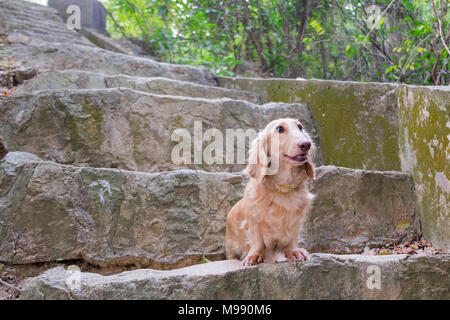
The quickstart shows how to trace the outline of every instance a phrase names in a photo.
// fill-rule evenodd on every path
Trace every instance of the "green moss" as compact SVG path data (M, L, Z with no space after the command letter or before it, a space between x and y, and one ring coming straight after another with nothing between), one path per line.
M55 108L60 111L64 112L66 116L65 125L69 133L71 144L74 151L81 150L88 152L88 150L98 150L103 142L102 126L103 120L103 116L98 106L86 99L81 104L81 112L68 108L65 104L60 101L55 101Z
M183 128L185 127L184 122L184 120L182 116L180 115L176 115L173 120L173 124L172 124L174 128Z
M304 81L273 79L268 80L218 78L220 85L230 88L247 90L256 92L262 96L265 102L274 101L291 103L299 101L308 105L315 120L320 140L320 147L324 164L332 164L345 167L384 170L400 170L412 172L417 196L417 204L421 212L421 219L424 236L439 246L450 249L450 217L448 205L450 201L449 183L450 177L449 151L450 123L450 104L449 91L444 88L411 87L402 85L397 87L380 84L308 80Z
M139 151L139 148L144 141L144 140L142 136L142 132L147 132L143 126L142 126L140 121L135 120L131 118L132 119L129 119L131 134L133 139L133 157L137 167L142 167L143 163L145 166L145 161L146 161L144 157L142 157L142 152Z
M78 131L77 119L68 112L66 112L67 119L66 122L67 127L69 131L70 136L70 140L73 148L75 151L79 149L80 149L81 145L82 145L81 140L81 138Z
M102 126L103 120L103 116L98 106L95 105L89 101L85 100L82 107L83 112L89 116L87 118L83 119L82 124L82 128L85 135L88 139L93 148L98 149L101 145L103 141Z
M345 85L333 82L307 81L308 82L273 80L269 82L260 82L261 85L268 84L266 89L268 100L292 103L296 102L307 103L315 120L320 139L320 147L325 165L329 164L353 168L364 168L378 170L397 170L401 167L398 155L398 128L395 124L395 116L389 119L387 115L382 116L375 113L369 104L381 103L381 97L385 95L384 88L373 88L365 84L355 84ZM395 105L390 106L395 109Z
M445 90L432 90L423 88L403 87L399 90L398 97L400 124L400 145L405 169L412 172L416 187L418 201L421 211L422 230L425 237L441 247L450 247L450 217L448 211L448 203L450 203L450 194L441 184L437 184L437 174L445 175L448 184L450 170L448 159L448 137L450 130L447 126L449 122L450 106L448 94Z

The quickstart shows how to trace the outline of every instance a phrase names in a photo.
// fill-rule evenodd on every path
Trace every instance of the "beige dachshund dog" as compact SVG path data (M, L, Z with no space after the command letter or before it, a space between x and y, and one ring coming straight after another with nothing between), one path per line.
M246 170L250 179L245 189L244 196L240 201L236 203L227 216L226 235L226 259L243 259L243 264L247 266L256 264L266 261L271 262L283 260L300 261L307 259L308 255L307 251L298 247L298 237L314 197L308 190L306 183L308 179L314 179L314 169L311 158L313 152L313 146L310 138L299 121L294 119L281 119L270 122L252 143L249 152L249 164ZM275 258L284 254L283 259Z

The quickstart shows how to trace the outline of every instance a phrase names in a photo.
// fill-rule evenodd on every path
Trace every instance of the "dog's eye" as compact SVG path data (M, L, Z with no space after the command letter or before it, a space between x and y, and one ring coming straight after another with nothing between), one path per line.
M298 124L298 128L300 129L301 132L303 130L303 126L300 124Z
M285 129L284 128L283 126L279 126L275 129L279 132L277 133L283 133Z

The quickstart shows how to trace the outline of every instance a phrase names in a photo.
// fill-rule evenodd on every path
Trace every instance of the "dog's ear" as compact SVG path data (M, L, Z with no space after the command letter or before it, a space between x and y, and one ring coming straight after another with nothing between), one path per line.
M315 172L314 165L309 161L308 161L304 164L306 172L309 179L313 180L315 177Z
M270 142L265 132L263 132L258 135L258 137L252 141L249 152L249 162L246 171L250 177L254 178L261 182L264 178L270 165L269 155L268 150L270 150L268 146Z

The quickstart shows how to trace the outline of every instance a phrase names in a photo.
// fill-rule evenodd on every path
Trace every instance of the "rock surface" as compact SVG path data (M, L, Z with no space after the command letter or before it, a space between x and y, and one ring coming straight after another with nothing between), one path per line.
M164 95L195 97L211 99L226 98L237 100L245 100L257 104L261 104L261 99L256 93L195 84L195 83L164 78L156 78L134 77L122 75L106 75L102 73L75 71L48 71L40 74L35 78L25 84L22 89L22 92L26 92L42 90L83 89L129 88L134 90Z
M420 214L424 236L436 246L443 248L450 249L450 163L449 159L450 145L450 87L412 87L403 85L398 88L398 98L400 125L400 138L402 170L411 172L414 179L418 203L421 210Z
M301 119L314 141L318 144L313 121L307 107L301 104L272 103L263 105L255 105L241 100L220 99L212 100L196 98L155 95L122 88L120 89L43 91L16 95L0 103L0 139L8 150L31 152L44 159L69 164L146 171L154 171L181 168L201 169L211 171L241 171L246 164L248 141L243 148L237 143L232 144L231 148L226 149L226 129L253 130L254 135L270 121L282 117L292 117ZM193 148L195 137L196 120L202 126L201 135L210 128L219 130L222 136L216 140L223 144L222 164L214 162L208 163L204 156L211 139L204 139L203 148L197 165ZM182 136L173 136L175 129L186 129L187 139L191 139L187 146L191 150L190 164L179 163L171 156L175 146L179 145ZM226 161L226 154L230 149L235 156L240 155L242 160ZM320 161L320 150L316 161Z
M173 164L170 155L176 143L170 139L174 130L184 128L193 136L194 121L201 120L204 129L261 129L272 119L286 116L301 118L319 146L317 163L378 170L404 170L408 172L355 170L331 166L317 167L316 180L309 186L317 196L299 240L300 245L313 252L344 253L361 253L364 249L414 238L422 232L434 245L449 248L449 194L448 159L449 88L430 88L385 84L308 80L218 78L221 87L216 87L217 79L209 70L165 63L97 48L99 38L69 30L53 9L20 0L0 0L0 33L5 35L2 48L15 57L15 65L21 70L40 71L37 77L0 103L0 262L12 268L38 267L42 270L61 260L104 272L138 268L169 269L200 263L203 257L213 260L224 258L225 215L242 195L245 179L239 174L206 171L240 171L244 165ZM68 273L62 268L51 269L28 282L20 296L24 299L318 299L450 299L449 255L421 256L337 256L316 253L305 263L265 264L244 269L238 261L221 261L167 271L139 270L106 276L83 273L81 289L69 290L66 284ZM380 271L380 282L371 282ZM117 52L117 45L103 46ZM148 173L121 169L152 171Z
M165 77L185 81L190 81L201 84L213 86L217 84L215 77L209 70L182 65L176 65L158 62L150 59L130 56L105 50L95 46L75 31L69 30L53 8L30 4L24 1L0 0L0 33L6 34L10 46L9 49L15 57L16 62L24 66L44 71L49 70L64 70L71 69L103 72L107 74L122 74L134 76L153 77Z
M423 231L423 235L437 247L450 249L450 164L449 160L450 120L450 86L419 86L315 80L261 79L246 79L219 77L221 87L258 92L264 101L273 101L306 103L314 119L321 144L322 163L346 167L385 170L400 170L411 173L414 180L418 209L420 213Z
M303 103L307 104L315 121L321 145L323 164L371 170L400 170L400 165L398 139L398 109L396 104L395 93L396 86L391 84L347 82L341 81L277 79L230 78L224 77L218 77L219 85L225 88L257 92L262 98L264 102L273 101L289 103Z
M110 169L87 168L63 165L41 160L35 156L26 153L10 152L0 163L0 208L1 216L0 233L2 240L0 244L0 262L18 264L54 261L59 258L66 260L83 259L95 265L124 265L136 263L157 268L168 266L182 266L199 262L203 254L212 258L224 257L225 218L232 205L241 198L244 184L242 176L228 173L208 173L203 171L181 170L157 173L147 173ZM309 250L342 253L360 253L367 244L399 239L417 232L412 182L408 175L394 172L370 172L332 167L317 168L317 182L311 187L318 196L307 220L301 243Z
M138 270L107 276L89 273L80 273L80 287L72 287L66 284L69 274L63 267L54 268L27 282L21 294L20 299L43 299L47 300L66 299L116 299L120 300L137 299L247 299L251 300L266 299L450 299L450 255L444 255L417 257L410 257L403 255L374 257L354 255L341 256L324 254L313 254L309 261L298 263L264 264L254 267L243 267L239 261L233 260L213 262L170 271Z
M305 225L302 235L304 239L303 245L314 252L343 253L361 253L365 246L379 246L389 242L397 243L403 238L409 239L420 234L420 226L416 211L414 191L414 184L409 174L392 171L385 172L358 170L329 166L322 166L317 169L315 182L311 185L311 192L317 195Z
M51 162L42 162L35 156L25 153L9 152L1 162L0 177L0 209L1 215L0 234L2 240L0 244L0 261L16 264L21 264L47 261L83 259L98 265L109 263L123 265L132 264L137 257L143 265L176 264L192 264L189 256L196 255L195 259L201 260L201 254L217 255L223 253L225 217L232 204L237 201L240 194L242 178L234 174L198 172L187 170L151 174L113 169L98 169L59 165Z
M0 31L7 36L6 40L11 46L20 48L20 45L25 45L54 42L55 43L69 43L87 46L94 49L96 47L86 39L79 35L76 31L68 29L55 10L51 8L21 0L14 1L8 0L0 0L0 6L2 9L0 12Z

